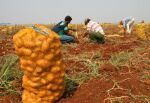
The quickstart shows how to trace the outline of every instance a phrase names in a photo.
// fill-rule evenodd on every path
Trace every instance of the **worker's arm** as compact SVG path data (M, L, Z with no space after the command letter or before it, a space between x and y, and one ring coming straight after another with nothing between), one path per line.
M77 30L72 28L68 28L68 30L70 30L76 32Z
M89 34L89 30L88 32L87 30L83 32L83 37L87 37Z

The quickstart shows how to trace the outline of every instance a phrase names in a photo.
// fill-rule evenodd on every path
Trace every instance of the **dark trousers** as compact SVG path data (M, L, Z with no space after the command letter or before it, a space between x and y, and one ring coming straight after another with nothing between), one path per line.
M90 40L100 44L104 44L105 43L105 39L104 35L98 32L90 32L89 35Z

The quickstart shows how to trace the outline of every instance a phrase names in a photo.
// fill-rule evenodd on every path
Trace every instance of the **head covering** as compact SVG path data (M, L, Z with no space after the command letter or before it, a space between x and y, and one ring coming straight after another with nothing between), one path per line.
M89 22L90 20L91 19L87 18L84 20L84 23L86 26Z

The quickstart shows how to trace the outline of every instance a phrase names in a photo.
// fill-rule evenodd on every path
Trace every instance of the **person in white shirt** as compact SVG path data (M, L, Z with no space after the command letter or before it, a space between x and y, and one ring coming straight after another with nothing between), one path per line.
M134 23L135 19L131 17L126 17L122 19L119 23L119 24L123 26L124 30L124 34L131 34Z
M105 37L104 36L105 34L101 26L101 25L96 22L91 20L92 19L86 18L88 19L85 19L84 23L86 26L86 28L88 33L85 33L89 35L90 40L91 40L98 43L103 44L105 43Z

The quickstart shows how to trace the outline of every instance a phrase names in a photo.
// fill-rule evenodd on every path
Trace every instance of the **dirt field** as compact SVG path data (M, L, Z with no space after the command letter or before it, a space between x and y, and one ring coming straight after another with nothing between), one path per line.
M56 103L150 103L150 45L150 41L143 41L137 38L134 33L130 35L126 35L122 37L116 37L106 38L106 44L98 44L90 42L87 38L82 38L82 30L79 30L79 35L81 35L79 44L74 43L72 44L64 44L62 48L63 55L64 61L66 68L66 90L63 97ZM6 55L13 54L15 55L12 39L13 34L5 36L1 39L0 44L0 56L2 57ZM21 103L21 94L17 95L14 93L10 93L3 96L0 95L0 103ZM118 34L118 29L114 26L105 26L104 29L107 35ZM14 80L12 83L16 91L22 91L21 84L21 80L19 81ZM0 85L0 92L2 95L5 91ZM147 35L150 36L150 28L147 29ZM2 60L1 63L2 65Z

